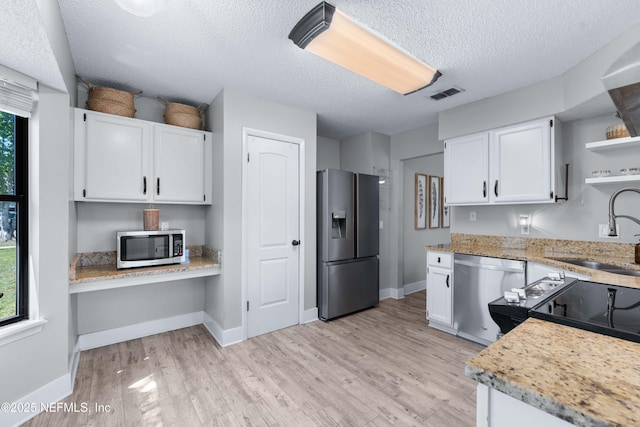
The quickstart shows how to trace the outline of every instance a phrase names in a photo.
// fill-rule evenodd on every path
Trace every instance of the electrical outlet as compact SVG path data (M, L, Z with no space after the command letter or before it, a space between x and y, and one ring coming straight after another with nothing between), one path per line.
M599 224L598 228L599 232L599 238L614 239L619 239L620 237L620 225L616 223L616 230L617 236L610 236L608 235L609 231L609 227L608 224Z
M476 211L470 211L469 216L469 221L474 222L476 222Z

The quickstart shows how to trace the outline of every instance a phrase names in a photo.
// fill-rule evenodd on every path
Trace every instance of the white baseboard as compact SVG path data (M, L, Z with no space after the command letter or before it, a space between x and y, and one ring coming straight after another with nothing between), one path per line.
M314 308L307 310L304 311L303 319L303 323L309 323L318 320L318 311L317 307L314 307Z
M379 292L379 299L382 300L390 298L396 299L400 299L404 298L404 288L382 288Z
M66 374L23 397L15 402L16 408L30 408L27 410L13 412L7 411L0 411L0 426L19 426L35 416L42 411L42 407L59 401L70 395L72 391L70 384L70 374Z
M426 280L416 282L407 284L404 285L404 294L405 296L419 291L427 289L426 288Z
M76 340L76 344L73 351L69 364L70 382L71 391L74 389L75 380L80 357L81 351L78 344L78 340Z
M80 350L85 350L152 335L169 331L202 324L204 311L195 312L171 317L108 330L88 334L80 335L78 339L78 346Z
M219 344L220 346L224 347L244 341L243 327L241 327L225 330L212 318L205 312L203 312L203 323L205 327Z

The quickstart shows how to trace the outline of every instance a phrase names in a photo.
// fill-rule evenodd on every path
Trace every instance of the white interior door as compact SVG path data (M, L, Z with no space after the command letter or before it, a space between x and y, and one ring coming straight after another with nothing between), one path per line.
M293 143L251 135L247 135L248 158L246 191L247 225L247 287L248 293L247 334L251 337L297 324L299 320L299 267L300 245L296 243L299 239L300 208L299 203L299 146Z

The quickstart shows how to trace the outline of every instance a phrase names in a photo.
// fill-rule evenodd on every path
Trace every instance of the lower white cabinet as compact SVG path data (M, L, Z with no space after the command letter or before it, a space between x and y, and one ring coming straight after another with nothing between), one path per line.
M524 402L483 384L478 384L477 389L476 427L510 427L514 426L523 427L536 427L540 426L551 427L570 427L574 425L557 417L532 406Z
M427 251L427 316L430 326L439 329L449 332L455 332L453 329L453 272L452 253L432 251Z

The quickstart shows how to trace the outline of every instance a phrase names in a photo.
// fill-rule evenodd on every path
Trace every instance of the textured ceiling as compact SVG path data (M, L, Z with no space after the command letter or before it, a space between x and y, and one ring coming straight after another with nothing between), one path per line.
M296 47L287 37L293 25L320 0L243 1L235 0L168 0L166 7L154 16L143 18L126 13L114 0L59 0L77 73L95 83L142 90L149 98L159 95L196 104L211 101L223 87L232 87L249 94L318 113L318 134L339 139L370 130L391 135L435 122L438 112L561 75L640 21L640 8L635 0L491 0L443 1L335 0L331 3L352 17L441 71L444 75L433 86L411 95L403 96L343 69ZM467 91L437 103L428 98L432 93L455 85ZM28 45L24 56L41 53L40 46ZM21 0L2 0L14 4Z
M39 10L34 0L0 0L0 16L2 20L0 27L0 64L7 67L25 74L58 90L65 90L64 82L46 34Z

